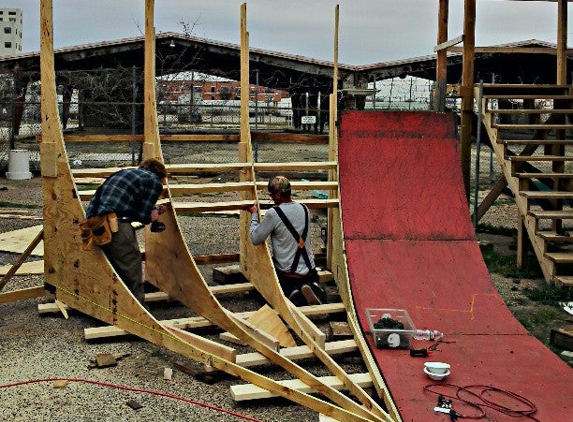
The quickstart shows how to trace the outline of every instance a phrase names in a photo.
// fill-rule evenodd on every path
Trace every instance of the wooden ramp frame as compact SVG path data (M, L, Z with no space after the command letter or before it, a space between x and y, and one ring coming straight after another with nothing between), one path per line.
M242 272L288 325L358 401L351 399L278 352L278 341L222 307L208 287L188 249L179 226L171 189L167 183L162 202L174 205L161 218L167 228L160 236L145 229L145 255L146 277L164 292L238 338L274 363L279 365L329 401L308 394L284 385L237 364L235 350L158 321L140 305L118 276L101 250L82 251L78 222L85 218L80 195L70 169L57 107L53 44L52 0L41 0L41 31L42 139L40 146L43 184L44 218L45 281L56 288L56 298L68 306L189 358L243 379L271 392L341 421L391 421L400 419L378 372L373 363L353 312L341 244L341 232L337 193L321 205L329 208L329 226L332 230L330 256L331 265L348 311L348 319L357 339L357 345L364 355L377 391L390 411L386 411L363 390L324 350L324 336L299 309L286 300L279 286L267 245L253 247L248 235L250 216L241 213L240 260ZM154 0L145 0L144 115L143 159L154 158L163 161L157 121L155 93L155 49ZM239 209L258 200L248 118L248 99L245 95L241 100L241 127L239 147L241 182L249 187L240 191L241 200L229 207ZM246 29L246 4L241 5L241 92L248 92L248 33ZM331 125L330 159L336 162L335 125ZM337 181L337 167L327 163L331 181ZM336 117L336 102L331 100L331 117Z

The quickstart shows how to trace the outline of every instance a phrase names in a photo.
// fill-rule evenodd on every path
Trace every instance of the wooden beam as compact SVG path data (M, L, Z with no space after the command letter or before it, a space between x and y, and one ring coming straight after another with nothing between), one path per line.
M462 77L462 83L461 130L461 156L462 172L466 194L466 197L469 202L470 187L472 126L474 99L473 95L474 75L475 22L476 16L476 0L464 0L464 43Z
M463 34L459 36L450 40L443 42L439 44L434 47L434 52L438 52L444 50L445 50L453 46L463 42L464 38Z
M13 275L14 275L30 254L43 239L44 231L43 228L36 236L14 264L10 270L6 273L0 282L0 291L2 290Z
M434 100L435 102L434 109L441 112L445 110L445 101L447 78L447 50L439 50L437 56L436 80L437 84L434 96ZM439 0L438 31L438 36L437 43L441 44L447 41L448 33L449 5L449 0Z
M242 401L262 399L266 399L276 397L276 395L266 390L251 384L244 384L231 386L231 395L234 401ZM292 389L309 394L317 392L299 380L285 380L283 381L278 381L279 384ZM372 386L372 380L370 374L366 373L354 374L349 375L352 382L356 385L362 388L368 388ZM336 376L327 376L323 377L319 377L319 381L339 391L347 390L344 385Z
M484 46L480 47L475 47L475 53L490 54L541 54L556 55L558 51L554 48L548 47L491 47ZM463 53L463 47L451 47L447 50L452 53ZM565 52L567 56L573 54L573 49L567 49Z
M566 53L567 45L567 14L568 4L567 0L558 0L557 38L557 68L556 83L562 85L567 84L567 57Z
M2 293L0 295L0 303L8 303L26 299L34 298L38 297L51 296L44 288L43 286L32 287L13 291Z
M331 342L327 342L325 345L325 351L332 356L339 355L345 353L349 353L358 351L358 347L354 339L350 339ZM280 349L280 354L289 359L295 361L305 359L314 359L315 356L312 350L307 345L297 346ZM273 364L270 360L259 353L253 352L254 353L239 354L237 357L236 363L245 367L268 365Z
M204 317L189 317L187 318L180 318L172 320L166 320L160 321L162 325L167 325L188 330L213 326L213 323ZM86 340L90 340L111 337L123 336L129 334L125 330L112 326L98 327L88 328L84 330L84 336ZM341 302L336 304L330 304L302 307L298 308L308 317L312 317L334 313L340 313L345 311L344 305ZM59 312L59 309L51 304L39 304L38 309L39 313L45 313L49 312L54 313ZM237 313L236 316L245 319L251 316L254 312L245 312Z

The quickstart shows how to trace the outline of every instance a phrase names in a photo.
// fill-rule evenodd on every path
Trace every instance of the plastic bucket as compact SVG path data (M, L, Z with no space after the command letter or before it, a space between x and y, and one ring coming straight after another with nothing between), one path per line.
M12 180L26 180L32 178L32 174L29 170L29 165L30 155L29 151L25 150L10 150L9 157L8 170L6 174L6 178Z

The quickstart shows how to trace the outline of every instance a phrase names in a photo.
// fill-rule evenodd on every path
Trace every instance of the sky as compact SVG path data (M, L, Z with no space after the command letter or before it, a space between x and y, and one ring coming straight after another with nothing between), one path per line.
M437 39L438 0L251 0L247 3L247 26L251 48L258 48L332 61L334 57L335 6L339 5L338 54L340 63L355 65L368 64L431 55ZM53 0L54 18L54 44L56 48L142 36L144 29L145 0ZM476 46L483 46L515 42L533 39L556 43L557 3L538 1L477 0L476 17ZM155 26L157 32L184 32L184 25L188 26L192 35L235 44L240 43L240 7L244 0L155 0ZM39 51L39 0L3 0L0 4L1 8L20 8L23 12L23 52ZM463 26L463 0L450 0L448 39L461 35ZM573 23L573 6L569 5L568 21ZM570 23L569 39L573 32Z

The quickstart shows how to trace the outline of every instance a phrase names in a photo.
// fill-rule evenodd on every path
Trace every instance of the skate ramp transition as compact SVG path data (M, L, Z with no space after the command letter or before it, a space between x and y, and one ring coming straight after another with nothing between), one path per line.
M472 387L473 395L464 390L457 392L461 397L477 404L491 421L514 421L520 413L501 412L490 406L498 404L527 414L533 411L534 421L573 421L573 372L566 364L521 326L505 305L492 283L476 240L465 197L453 114L426 112L376 112L350 111L341 114L339 138L339 177L345 248L352 295L363 332L404 421L451 420L449 415L434 412L438 395L423 388L431 384L442 384L431 389L446 395L456 396L457 387L484 385L492 388ZM374 346L365 312L366 308L407 309L415 327L440 331L445 334L443 343L429 357L411 357L408 349L381 349ZM443 381L432 381L422 372L426 361L448 362L452 373ZM454 399L454 410L466 416L478 416L481 410ZM412 348L428 347L433 342L413 340ZM512 394L516 394L531 402L523 401Z

